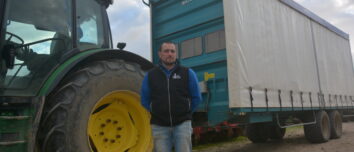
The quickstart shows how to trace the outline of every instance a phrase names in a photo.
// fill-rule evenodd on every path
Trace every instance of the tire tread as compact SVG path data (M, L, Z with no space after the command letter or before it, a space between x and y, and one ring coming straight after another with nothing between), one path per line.
M137 71L143 73L139 66L136 64L129 63L122 60L112 59L107 61L96 61L82 67L78 68L64 78L54 91L51 93L46 101L42 116L42 120L40 124L40 130L38 134L38 143L40 148L42 152L51 151L65 151L67 152L76 151L75 148L71 148L69 143L65 143L70 135L67 130L67 128L73 127L71 123L67 121L69 113L78 112L70 109L75 109L73 101L77 98L77 91L84 87L93 77L98 77L108 71L122 72L119 74L122 75L126 72L132 71L130 73ZM125 70L121 71L123 66ZM143 75L137 74L141 77Z

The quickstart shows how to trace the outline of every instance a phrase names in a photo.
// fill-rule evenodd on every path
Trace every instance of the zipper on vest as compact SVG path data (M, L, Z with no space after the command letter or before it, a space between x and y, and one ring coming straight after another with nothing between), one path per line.
M167 83L168 95L169 109L170 118L170 122L171 128L173 125L172 116L171 112L172 114L171 109L171 104L170 93L169 78L168 76L167 78Z
M191 102L189 98L187 98L189 107L189 111L191 111Z

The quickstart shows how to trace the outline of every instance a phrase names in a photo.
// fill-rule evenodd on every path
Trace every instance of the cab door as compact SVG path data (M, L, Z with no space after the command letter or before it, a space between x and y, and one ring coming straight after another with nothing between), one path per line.
M0 2L1 11L2 23L0 45L1 58L0 73L0 96L35 96L52 69L58 65L62 56L69 51L73 49L72 30L72 4L71 0L12 0L3 0Z

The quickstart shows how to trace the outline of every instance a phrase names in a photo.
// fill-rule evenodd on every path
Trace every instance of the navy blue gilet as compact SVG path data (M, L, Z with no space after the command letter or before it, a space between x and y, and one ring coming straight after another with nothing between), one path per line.
M148 76L148 80L150 91L151 106L150 104L151 111L151 124L154 124L162 126L174 126L179 124L187 120L192 120L191 103L191 99L188 88L189 70L188 68L177 65L168 78L167 75L160 67L156 67L149 72Z

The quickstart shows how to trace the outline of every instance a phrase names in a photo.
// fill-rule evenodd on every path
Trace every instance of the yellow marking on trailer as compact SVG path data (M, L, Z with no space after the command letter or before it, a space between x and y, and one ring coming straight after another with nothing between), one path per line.
M204 75L204 81L208 81L210 79L214 79L215 77L215 73L211 73L205 72Z

